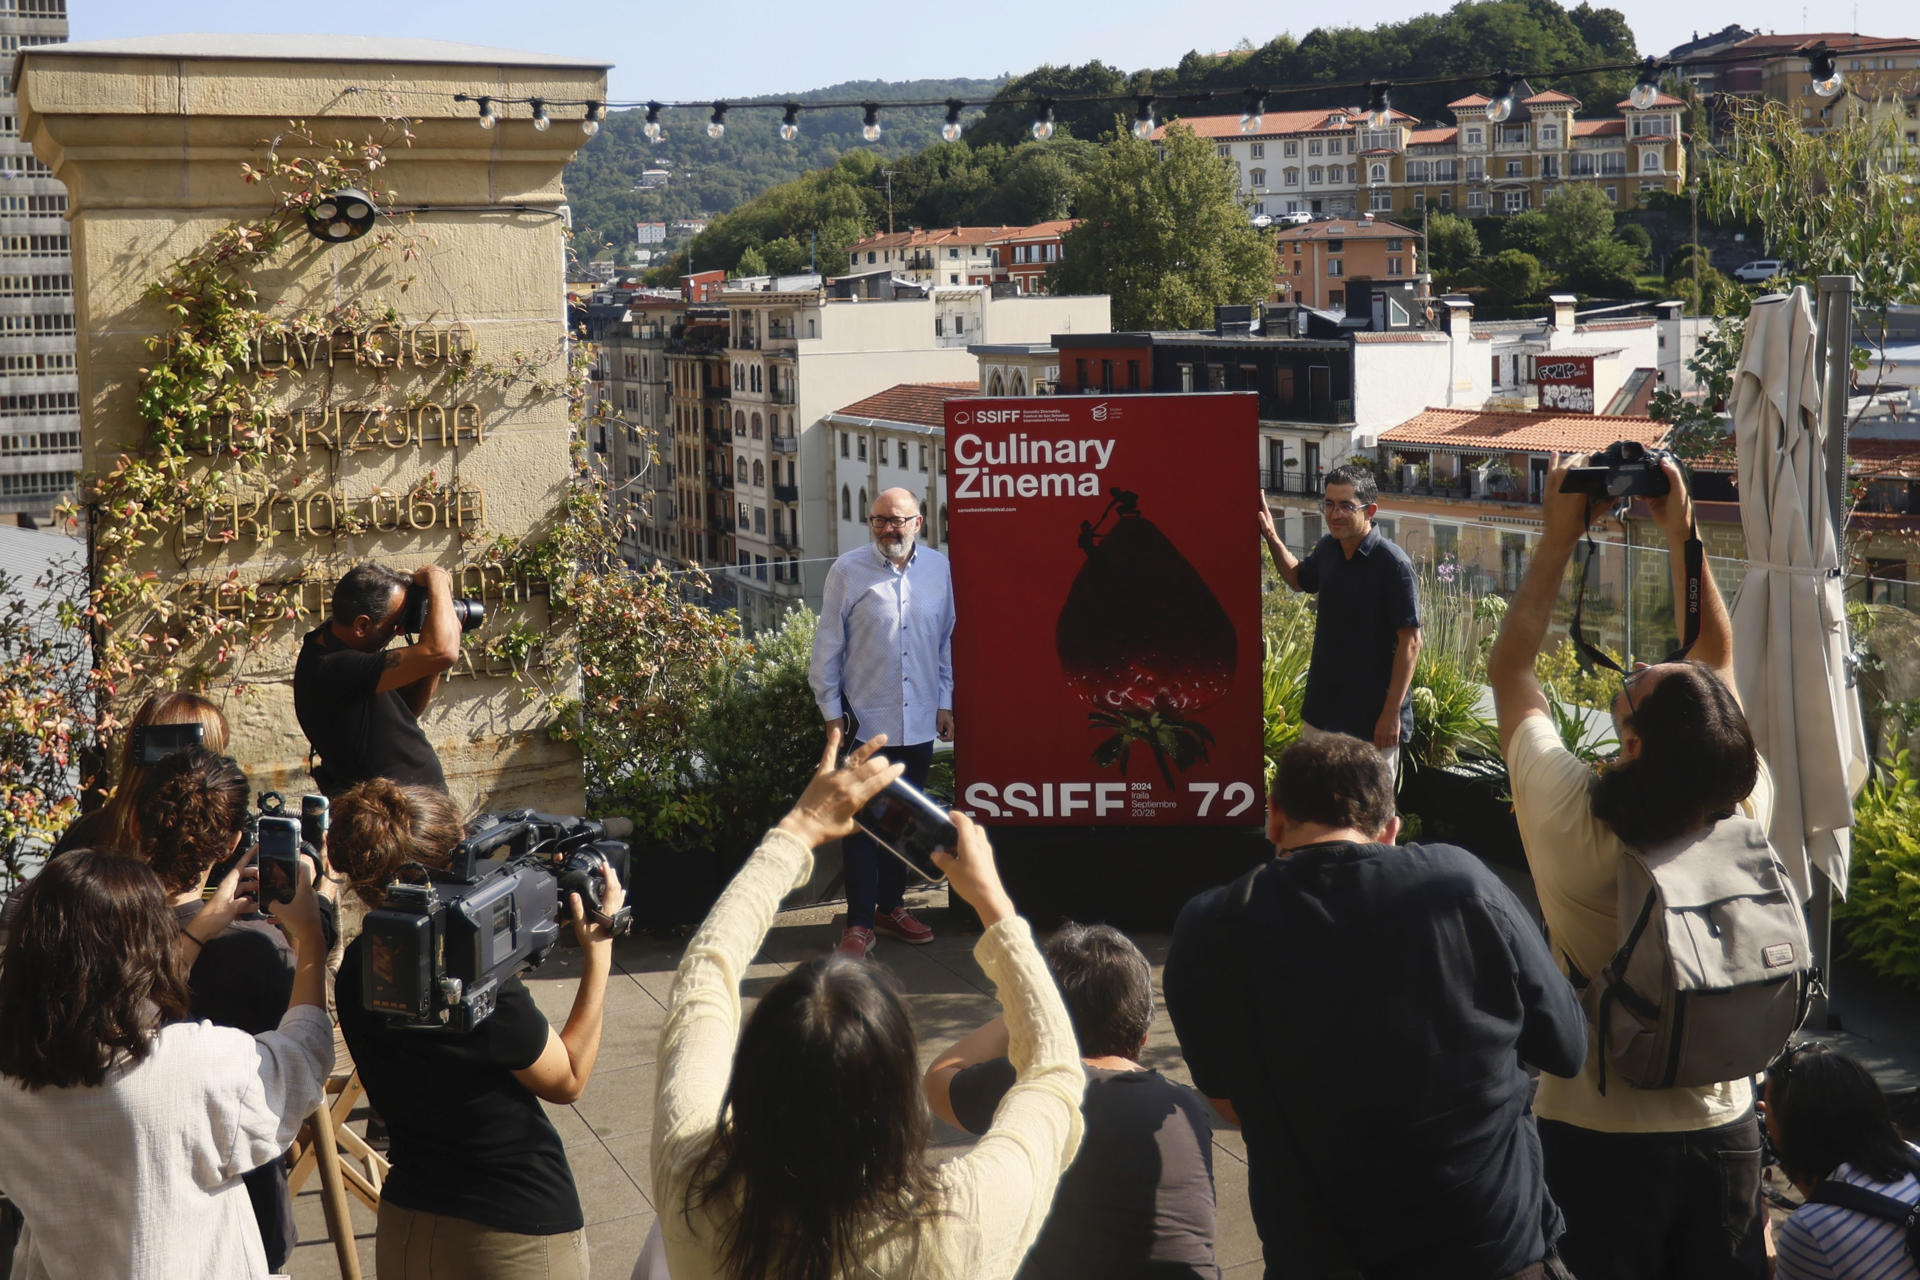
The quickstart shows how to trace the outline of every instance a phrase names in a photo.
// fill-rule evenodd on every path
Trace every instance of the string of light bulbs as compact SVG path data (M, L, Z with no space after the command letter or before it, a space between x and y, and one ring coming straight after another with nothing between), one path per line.
M1652 107L1662 93L1661 81L1669 72L1757 61L1805 60L1814 93L1826 99L1839 95L1847 82L1838 65L1840 52L1822 40L1757 59L1750 53L1727 52L1677 60L1648 56L1638 61L1567 65L1530 72L1507 69L1421 78L1310 84L1276 89L1249 86L1243 90L1198 90L1166 93L1058 94L992 99L982 107L1024 108L1031 112L1030 135L1039 142L1055 136L1057 106L1113 103L1133 105L1131 133L1145 141L1161 123L1156 108L1168 104L1205 104L1240 95L1242 133L1261 130L1270 99L1364 91L1368 127L1385 128L1399 115L1391 106L1391 90L1488 84L1494 88L1485 116L1493 124L1507 120L1515 109L1514 88L1522 82L1551 81L1632 69L1637 75L1628 99L1637 110ZM598 133L609 109L644 109L643 135L656 144L666 135L660 113L678 110L707 111L706 135L715 141L725 136L730 112L780 110L779 138L790 143L799 137L802 112L858 109L862 115L861 136L865 142L879 142L884 111L944 107L943 140L958 141L964 133L963 113L971 103L959 98L886 101L876 100L803 102L771 99L695 102L573 100L455 93L451 100L476 104L480 127L494 129L508 106L527 106L534 129L545 132L553 124L552 108L584 108L577 124L589 138ZM1843 51L1876 55L1920 51L1920 41L1895 39Z

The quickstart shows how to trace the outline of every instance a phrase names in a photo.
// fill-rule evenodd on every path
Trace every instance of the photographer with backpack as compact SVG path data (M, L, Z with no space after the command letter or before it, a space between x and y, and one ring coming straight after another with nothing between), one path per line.
M1581 995L1591 1026L1587 1063L1572 1079L1542 1077L1536 1103L1548 1188L1567 1216L1560 1254L1580 1280L1714 1280L1765 1276L1760 1137L1750 1077L1778 1056L1804 1012L1810 964L1800 903L1765 838L1773 790L1733 687L1732 634L1728 615L1701 553L1683 473L1671 458L1661 459L1666 492L1647 496L1647 506L1667 538L1689 646L1679 658L1624 674L1612 711L1621 756L1597 775L1561 742L1534 671L1569 560L1605 500L1562 491L1568 467L1551 472L1543 500L1545 530L1487 663L1516 814L1552 946Z

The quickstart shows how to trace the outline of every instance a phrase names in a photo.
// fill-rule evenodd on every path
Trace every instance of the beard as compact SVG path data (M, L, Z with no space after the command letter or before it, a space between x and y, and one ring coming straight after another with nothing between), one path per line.
M906 530L888 530L874 535L874 543L888 559L896 561L903 558L911 551L914 539L913 534Z

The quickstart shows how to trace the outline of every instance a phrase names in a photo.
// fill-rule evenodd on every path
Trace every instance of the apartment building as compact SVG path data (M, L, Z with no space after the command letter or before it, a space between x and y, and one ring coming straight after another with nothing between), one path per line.
M1278 292L1282 300L1320 309L1345 310L1349 283L1353 279L1407 282L1417 278L1421 269L1417 259L1420 232L1364 213L1356 219L1341 218L1287 226L1278 233L1279 269Z
M82 464L71 254L66 191L21 137L11 66L20 48L65 42L69 33L65 0L10 0L0 6L0 51L8 68L0 76L0 202L0 515L47 520L56 504L73 489Z
M681 321L669 333L666 348L668 391L667 410L672 431L675 507L673 554L682 565L708 567L731 564L734 556L731 492L733 483L726 414L730 366L726 358L728 335L727 311L720 307L691 303ZM732 582L720 574L716 576L717 604L732 603Z
M733 584L744 625L754 631L772 624L796 601L817 609L827 568L841 549L837 471L841 436L825 422L830 414L903 383L978 382L978 363L969 345L1034 343L1058 333L1106 332L1111 323L1107 297L996 297L990 285L930 287L927 296L892 300L832 298L823 290L723 293L727 317L725 397L715 416L726 445L722 458L732 483L725 506L716 504L716 524L729 524ZM878 467L876 433L845 436L849 465L866 449L870 466Z
M870 236L849 247L849 274L858 273L877 267L890 267L892 275L926 285L947 286L993 282L999 264L991 246L1026 229L1019 227L955 227L948 228L912 229Z
M920 539L928 545L944 551L948 545L944 439L945 407L947 400L982 394L977 379L944 382L899 384L828 414L825 424L835 448L829 455L829 492L837 494L834 525L835 545L843 549L860 545L870 537L865 521L872 497L891 488L903 488L917 495L923 520Z
M971 283L1011 282L1021 294L1043 294L1047 292L1046 275L1050 268L1065 257L1064 235L1079 224L1079 219L1061 219L1036 224L988 244L998 270L990 277L978 276Z
M1617 208L1632 208L1648 191L1681 191L1687 175L1680 100L1663 93L1644 110L1622 100L1620 118L1580 119L1580 100L1558 91L1535 92L1524 82L1516 86L1513 110L1503 122L1489 119L1490 98L1475 93L1449 103L1453 125L1429 126L1396 111L1382 127L1372 127L1358 108L1267 112L1257 130L1242 131L1238 115L1190 117L1178 121L1214 143L1219 156L1235 165L1239 190L1256 217L1304 213L1348 218L1364 212L1415 214L1427 209L1477 216L1514 213L1537 207L1554 191L1567 184L1592 184Z
M683 322L689 306L677 298L652 296L633 290L596 290L589 303L588 335L596 342L596 361L590 373L591 446L612 487L615 509L624 519L620 551L629 564L640 565L663 559L677 559L679 549L677 475L680 464L673 451L668 351L674 332Z

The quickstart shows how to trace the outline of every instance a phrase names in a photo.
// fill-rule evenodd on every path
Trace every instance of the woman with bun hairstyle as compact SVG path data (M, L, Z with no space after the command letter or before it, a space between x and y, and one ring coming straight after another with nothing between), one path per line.
M133 801L149 767L135 763L133 752L134 729L149 726L197 724L202 727L201 747L217 755L225 752L229 734L227 722L219 707L200 695L184 692L168 692L149 696L135 712L120 746L115 773L117 784L101 807L73 821L52 850L54 856L76 848L110 848L130 854L137 850L129 823Z
M212 871L235 852L246 821L251 787L245 774L234 760L205 749L194 749L170 756L144 769L128 809L128 824L138 856L152 868L165 889L179 924L184 929L201 909ZM286 1007L298 967L296 953L277 925L255 909L238 913L216 933L205 936L188 975L190 1016L255 1035L274 1029ZM283 1161L276 1156L244 1176L270 1269L282 1270L299 1240Z
M299 963L278 1027L255 1036L188 1018L186 959L253 903L241 891L239 871L228 874L183 930L168 905L168 892L149 866L114 852L79 850L51 862L18 893L20 908L0 963L0 1190L21 1209L26 1228L14 1255L15 1276L49 1280L138 1277L142 1280L255 1280L269 1271L241 1177L282 1151L319 1103L333 1059L331 1027L324 1008L325 949L309 873L302 871L294 901L271 907L292 940Z
M493 1013L469 1031L394 1027L364 1006L362 980L368 940L364 934L348 946L337 978L336 1005L342 1031L372 1105L388 1122L390 1168L379 1209L375 1260L382 1280L459 1275L463 1280L588 1279L583 1215L563 1145L540 1103L572 1104L583 1094L597 1056L612 952L611 931L586 920L577 894L572 899L573 929L584 954L580 983L564 1029L553 1030L518 977L502 982ZM370 778L333 799L330 858L362 901L377 907L391 882L443 866L465 832L450 798L440 789ZM617 913L626 895L610 868L603 871L604 914Z

